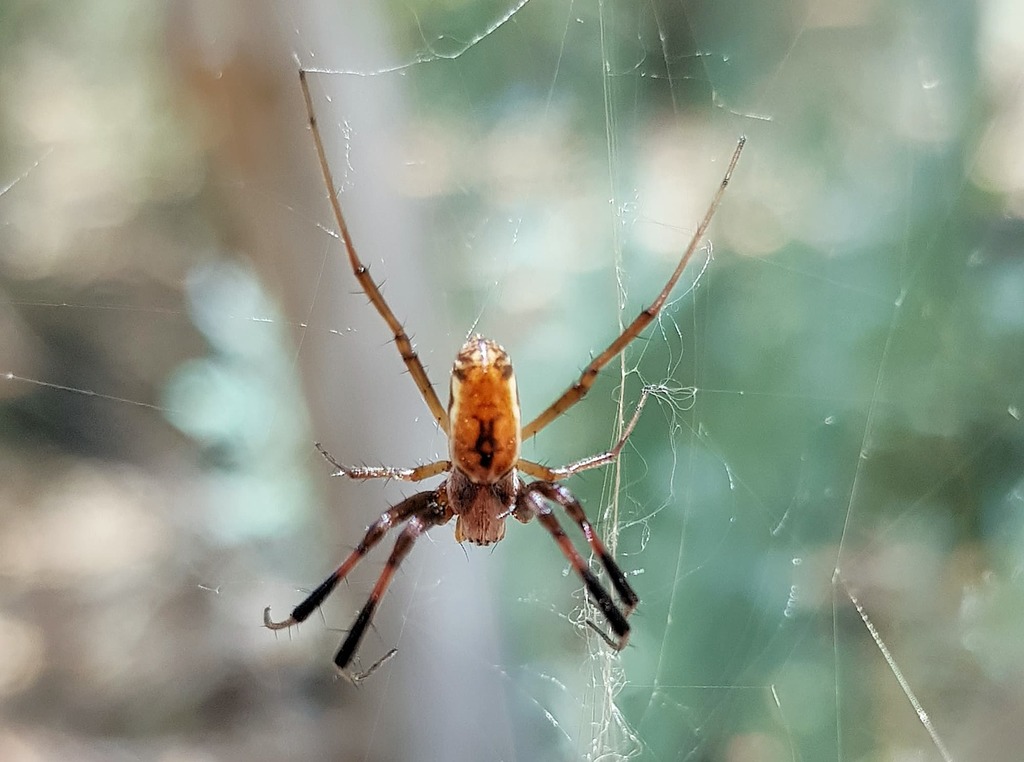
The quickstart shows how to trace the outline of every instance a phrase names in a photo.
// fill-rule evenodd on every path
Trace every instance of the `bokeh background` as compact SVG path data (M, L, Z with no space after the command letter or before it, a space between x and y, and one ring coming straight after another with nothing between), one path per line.
M1024 14L1015 0L970 3L425 0L6 2L0 8L0 733L2 760L538 759L753 760L1018 760L1024 741L1024 222ZM515 525L494 549L460 548L443 527L419 543L360 650L364 667L395 646L399 654L357 690L334 677L329 660L383 565L383 547L301 628L277 636L260 627L263 606L282 616L352 548L367 524L411 487L335 480L311 444L320 440L342 462L411 465L444 456L447 447L343 261L313 153L295 72L313 67L312 92L356 245L413 336L443 398L451 357L472 330L498 338L516 361L525 416L539 411L656 291L696 227L741 133L750 141L710 236L660 319L603 378L587 400L527 446L526 457L559 464L605 448L647 384L660 386L619 466L570 482L611 540L642 599L629 649L614 656L585 628L581 587L541 527Z

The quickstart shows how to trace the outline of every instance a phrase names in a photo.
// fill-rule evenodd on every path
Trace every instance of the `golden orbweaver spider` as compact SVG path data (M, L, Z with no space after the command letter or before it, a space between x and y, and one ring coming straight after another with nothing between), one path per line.
M535 517L547 529L601 611L613 634L609 635L588 620L588 624L616 651L625 647L631 630L627 620L640 600L571 492L559 482L581 471L604 466L616 460L636 424L649 390L644 390L632 418L611 450L554 469L520 457L522 444L587 395L600 370L628 346L658 314L706 232L729 183L746 141L739 139L722 180L698 228L658 296L585 368L575 383L530 422L522 426L515 375L508 353L493 340L474 335L461 347L452 369L448 408L441 403L408 336L356 252L344 218L319 131L305 71L300 71L300 82L316 153L340 236L357 282L392 332L399 353L436 422L449 439L449 459L410 468L380 467L347 467L334 460L318 443L316 448L337 469L336 474L357 480L394 479L416 482L446 473L446 478L435 488L414 494L385 511L369 528L354 550L284 621L271 620L269 607L264 610L264 625L273 631L288 628L307 619L366 554L383 539L389 528L405 525L369 597L333 660L343 675L358 683L394 654L394 648L363 673L346 671L379 603L397 570L417 539L429 529L456 519L455 539L485 546L503 539L506 519L511 516L524 523ZM608 576L620 602L616 603L563 530L551 506L559 505L580 529Z

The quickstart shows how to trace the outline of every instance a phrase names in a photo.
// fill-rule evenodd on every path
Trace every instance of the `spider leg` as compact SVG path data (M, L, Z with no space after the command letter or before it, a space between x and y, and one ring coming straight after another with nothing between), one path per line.
M438 461L426 464L413 468L360 466L356 467L345 466L337 460L317 441L314 445L318 451L336 470L331 476L345 476L354 480L383 479L395 479L404 481L415 482L423 480L450 470L451 465L449 461Z
M314 141L318 160L334 214L340 237L346 250L351 268L362 289L390 329L402 359L433 416L446 435L450 429L447 410L441 403L421 361L406 331L385 300L377 284L370 275L368 267L364 265L358 256L342 211L317 122L305 71L300 69L299 76L310 128Z
M689 261L699 246L720 204L745 144L745 137L741 137L733 153L725 174L698 228L664 287L652 303L639 314L582 372L579 378L554 402L529 423L522 428L521 437L523 441L529 439L584 397L592 386L600 370L626 348L657 316Z
M598 628L592 621L587 620L588 625L598 633L611 648L621 651L627 644L630 628L626 618L638 602L638 598L584 516L580 505L563 486L540 482L534 482L525 486L517 498L516 510L534 515L549 532L586 587L591 597L600 609L615 635L611 637ZM619 609L606 589L601 584L563 530L545 498L564 505L570 514L584 530L592 547L601 558L626 606L624 611ZM573 514L576 508L581 519Z
M571 519L580 527L592 551L600 560L610 578L615 589L624 605L624 614L628 617L639 602L638 596L628 583L624 574L587 517L581 503L564 485L539 481L527 485L526 489L540 494L545 498L562 506Z
M415 517L437 513L444 513L448 510L439 505L439 491L433 490L415 494L385 511L367 530L362 540L337 569L333 572L305 599L295 607L288 618L280 621L273 621L270 616L270 607L264 608L264 624L268 629L277 630L286 629L307 619L326 599L333 591L337 585L368 552L381 541L389 529Z
M557 482L583 471L605 466L615 461L634 430L648 397L658 387L650 386L644 386L642 391L640 399L632 416L615 445L608 451L587 457L558 468L552 468L524 459L520 459L517 464L517 468L530 476L549 482Z
M394 547L367 601L334 658L334 663L343 675L355 682L359 682L375 670L395 653L395 648L364 672L353 675L348 672L347 668L365 632L371 621L377 605L387 590L396 570L411 550L416 540L425 532L433 526L445 523L453 514L445 511L437 511L433 513L415 515L410 519L396 540Z

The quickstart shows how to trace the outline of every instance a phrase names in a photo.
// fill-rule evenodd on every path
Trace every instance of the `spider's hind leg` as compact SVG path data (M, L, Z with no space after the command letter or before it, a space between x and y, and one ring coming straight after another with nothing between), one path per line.
M524 487L517 500L515 515L520 519L520 513L534 515L549 532L584 583L591 597L601 611L615 636L611 637L590 620L586 623L613 649L621 650L627 645L630 629L627 619L640 600L626 580L624 575L587 519L578 500L562 485L543 482L533 482ZM623 605L617 606L608 590L602 585L566 534L546 501L555 502L563 506L583 531L593 552L600 558Z
M416 540L430 528L447 522L453 514L445 507L435 504L433 511L411 517L396 540L392 551L367 601L335 656L334 663L345 677L356 683L368 676L396 653L396 648L392 650L364 672L352 674L347 669L373 617L376 607L388 588L395 572L411 550Z
M402 523L407 524L396 541L395 546L368 600L336 656L335 662L347 678L356 683L368 676L394 654L390 653L362 673L351 674L344 672L371 620L376 606L389 585L392 575L409 551L415 539L432 526L446 523L453 515L446 503L443 483L438 489L415 494L397 504L382 514L367 530L363 538L342 564L311 593L293 609L290 616L278 622L271 618L269 606L264 611L264 626L273 630L286 629L304 621L319 607L362 558L383 539L388 530Z
M528 488L563 507L569 516L580 528L594 554L599 558L624 606L624 615L629 616L638 604L639 598L628 582L625 575L586 516L581 503L566 487L558 483L534 482Z

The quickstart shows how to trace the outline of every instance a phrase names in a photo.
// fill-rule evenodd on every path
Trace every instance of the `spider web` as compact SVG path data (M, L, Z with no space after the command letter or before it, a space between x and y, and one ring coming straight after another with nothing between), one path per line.
M545 0L15 5L3 42L0 174L0 392L3 396L0 640L0 755L5 759L128 758L824 760L1017 760L1021 706L1024 320L1020 143L1023 58L1014 3L920 7ZM600 525L641 597L629 649L613 655L582 624L590 613L576 578L541 527L515 525L494 549L459 548L446 527L431 531L402 568L359 652L364 668L395 646L399 653L357 691L332 677L329 660L381 570L388 542L369 557L315 618L278 637L258 626L264 605L282 615L352 547L367 524L412 487L336 480L310 445L318 439L342 462L409 466L444 456L447 447L343 260L313 156L295 70L308 67L321 128L355 242L415 341L442 398L454 350L474 330L499 340L515 359L525 417L539 412L658 290L705 210L740 134L749 142L709 238L655 325L609 368L586 400L527 445L525 457L558 465L605 448L628 419L644 385L656 390L618 466L567 482Z

